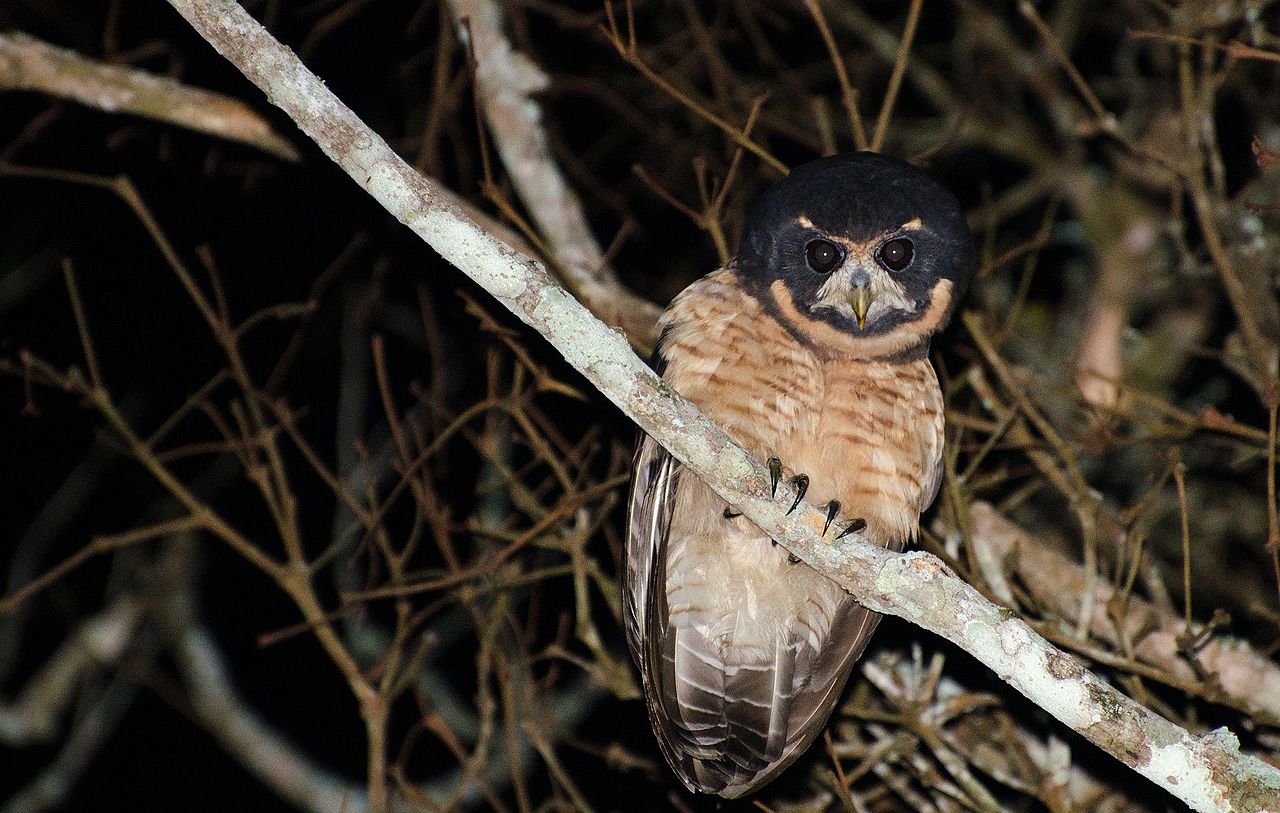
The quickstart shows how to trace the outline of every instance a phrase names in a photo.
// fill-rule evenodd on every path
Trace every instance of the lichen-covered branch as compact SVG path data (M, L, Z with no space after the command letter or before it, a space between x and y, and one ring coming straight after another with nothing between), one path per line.
M596 387L726 499L787 548L877 611L901 616L961 646L1052 715L1198 811L1273 811L1280 796L1280 771L1240 752L1235 737L1224 729L1199 738L1124 696L1036 634L1015 614L992 604L927 553L894 554L856 539L837 546L822 540L823 514L808 505L788 517L787 500L770 498L767 471L690 403L666 386L637 358L623 336L605 326L552 279L540 264L518 253L477 227L351 112L289 50L278 43L233 0L169 0L196 30L296 121L334 161L397 218L554 345Z
M275 131L263 117L244 103L221 94L193 87L137 69L94 61L67 49L56 47L19 32L0 33L0 91L35 91L70 100L104 111L130 113L254 147L289 161L299 161L299 154L290 142Z

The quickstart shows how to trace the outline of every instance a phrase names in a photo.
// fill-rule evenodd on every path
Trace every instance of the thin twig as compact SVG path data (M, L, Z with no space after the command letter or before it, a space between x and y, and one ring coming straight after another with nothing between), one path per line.
M851 134L857 150L878 149L869 145L857 105L858 96L849 79L847 69L825 15L818 0L805 0L805 4L821 36L829 58L834 68L841 91L841 98L846 114Z
M923 0L912 0L905 25L899 49L881 107L876 122L874 134L870 142L869 149L873 151L879 151L887 135L890 118L906 69L912 44L923 6Z
M758 157L779 175L786 175L790 171L786 165L753 139L742 129L734 126L681 91L651 68L640 58L635 41L632 0L625 0L629 24L625 42L619 29L613 8L612 0L606 0L605 7L608 25L600 28L621 57L659 88L685 107L724 132L736 143Z
M62 264L65 281L91 384L95 389L105 390L98 362L77 284L72 263L69 259L64 259Z

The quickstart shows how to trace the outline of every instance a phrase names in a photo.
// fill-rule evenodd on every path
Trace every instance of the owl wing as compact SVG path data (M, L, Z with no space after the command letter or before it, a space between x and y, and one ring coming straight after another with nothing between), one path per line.
M929 372L932 376L932 386L925 386L921 396L921 407L932 411L934 417L930 422L919 427L918 435L921 445L920 451L927 477L923 480L919 511L922 515L931 506L938 494L943 475L943 450L945 438L944 404L933 368L929 367Z
M682 467L661 445L645 434L640 441L635 458L627 538L624 602L624 617L629 647L640 671L650 719L667 762L690 790L713 792L724 784L704 781L697 754L712 755L728 736L721 708L724 695L724 665L707 643L671 627L666 586L668 546ZM692 665L688 654L698 653Z
M644 648L646 623L651 597L661 594L666 548L674 505L675 489L682 467L668 451L647 435L643 435L638 445L633 464L633 479L629 509L624 582L624 620L629 647L646 683Z
M747 794L765 784L799 757L822 729L880 618L814 571L800 571L812 574L814 599L790 624L787 633L756 640L730 617L717 617L708 606L698 569L684 561L686 539L679 528L672 529L673 506L683 489L705 487L691 477L680 483L681 466L653 440L645 436L638 451L630 517L624 610L629 644L641 672L651 719L665 758L689 789L733 798ZM768 539L754 538L745 542L768 546Z

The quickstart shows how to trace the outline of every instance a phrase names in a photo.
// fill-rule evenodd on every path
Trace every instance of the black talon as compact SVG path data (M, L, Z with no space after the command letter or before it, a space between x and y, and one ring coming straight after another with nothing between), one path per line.
M833 521L838 514L841 506L838 500L831 500L827 506L827 515L823 530L821 535L824 537Z
M776 457L772 457L768 459L767 464L771 477L772 490L771 491L771 496L776 497L776 492L782 473L782 465L780 460Z
M788 558L790 564L793 565L800 563L801 559L793 554L789 553Z
M796 496L791 506L787 512L788 515L796 509L802 500L806 492L809 485L809 479L807 475L803 474L799 474L792 478L791 483L796 490Z
M857 533L862 531L866 528L866 524L865 520L861 518L857 518L850 522L835 539L840 539L851 533Z
M726 506L723 512L724 519L729 520L742 516L741 512L734 511L731 506Z

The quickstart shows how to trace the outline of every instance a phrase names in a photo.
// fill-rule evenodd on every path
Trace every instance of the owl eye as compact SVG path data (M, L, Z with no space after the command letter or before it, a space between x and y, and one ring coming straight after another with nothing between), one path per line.
M883 243L878 252L878 257L881 264L891 271L900 271L909 265L913 258L913 244L908 238L899 238Z
M833 270L841 260L841 252L834 244L826 240L818 239L808 243L806 247L806 256L809 267L815 271L824 274Z

